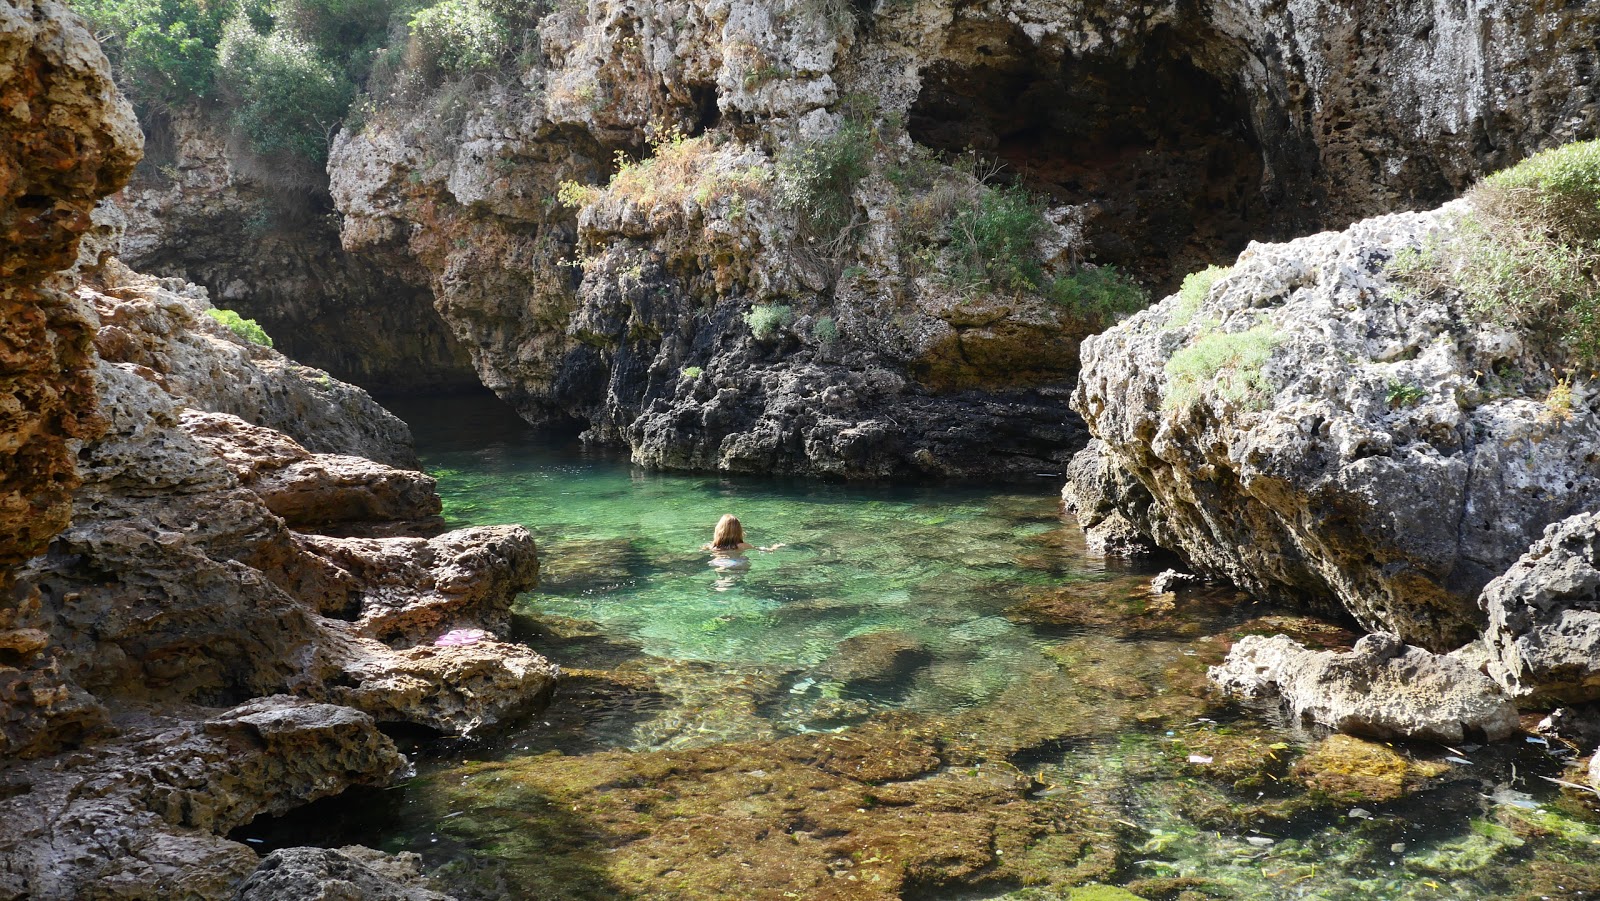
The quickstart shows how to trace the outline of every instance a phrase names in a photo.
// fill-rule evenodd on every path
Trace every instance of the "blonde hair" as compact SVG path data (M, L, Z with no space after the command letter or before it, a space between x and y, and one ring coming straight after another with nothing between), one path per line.
M744 543L744 539L741 522L731 514L724 514L716 525L713 539L710 546L714 548L735 548Z

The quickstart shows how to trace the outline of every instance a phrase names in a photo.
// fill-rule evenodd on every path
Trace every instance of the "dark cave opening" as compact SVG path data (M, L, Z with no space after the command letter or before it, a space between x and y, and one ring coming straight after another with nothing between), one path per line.
M1084 205L1084 259L1118 266L1161 292L1172 290L1186 273L1236 255L1250 239L1288 238L1314 226L1312 207L1299 198L1289 200L1267 175L1267 153L1251 122L1248 101L1238 88L1199 68L1185 49L1194 45L1164 26L1153 30L1135 53L1085 56L1050 54L1039 49L1018 28L989 26L989 33L977 37L976 65L942 62L925 71L923 87L907 118L910 135L919 143L947 154L969 151L1004 165L998 178L1016 181L1060 204Z

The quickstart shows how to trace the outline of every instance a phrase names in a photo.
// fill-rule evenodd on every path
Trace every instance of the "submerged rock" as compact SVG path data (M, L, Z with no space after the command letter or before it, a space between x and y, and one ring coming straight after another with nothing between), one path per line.
M1345 735L1333 735L1319 743L1296 762L1295 775L1311 790L1327 796L1334 802L1367 803L1381 804L1396 800L1414 792L1449 770L1448 765L1412 759L1393 748Z
M1455 660L1404 644L1394 635L1378 634L1364 637L1351 652L1311 651L1288 637L1246 636L1235 645L1224 662L1208 671L1209 680L1226 693L1245 698L1280 696L1294 714L1338 730L1382 738L1428 739L1456 744L1470 737L1493 740L1511 736L1519 727L1516 709L1492 680Z
M413 853L389 854L359 846L349 846L337 849L313 848L289 848L271 852L239 887L235 901L403 901L451 901L450 897L434 890L432 883L421 875L421 857Z
M1579 704L1600 701L1600 514L1583 513L1549 526L1545 532L1509 570L1486 587L1480 600L1490 619L1485 638L1490 655L1489 672L1513 697L1537 703Z
M931 662L932 656L925 644L913 636L894 630L880 630L850 637L839 643L838 648L817 670L822 676L839 682L850 691L883 692L903 683L915 672Z

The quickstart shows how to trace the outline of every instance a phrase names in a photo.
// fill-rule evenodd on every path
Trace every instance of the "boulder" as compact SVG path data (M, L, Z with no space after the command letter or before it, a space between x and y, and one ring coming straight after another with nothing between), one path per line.
M357 708L383 723L404 723L424 726L446 734L463 735L490 730L547 705L561 670L527 646L487 639L463 646L439 646L422 644L396 651L375 640L349 635L343 642L330 637L326 643L334 669L307 687L307 693L320 699Z
M1443 653L1477 636L1484 618L1477 604L1479 591L1517 559L1548 524L1600 503L1600 412L1575 401L1563 419L1552 415L1544 400L1556 382L1547 348L1473 311L1452 291L1424 296L1394 281L1389 266L1396 255L1450 236L1464 207L1458 202L1431 212L1383 216L1283 244L1253 244L1207 290L1178 293L1086 342L1074 406L1098 440L1072 468L1076 508L1109 518L1111 509L1158 546L1177 552L1197 574L1228 580L1261 599L1346 610L1370 631L1392 631L1411 643Z
M1551 525L1523 556L1485 588L1480 599L1490 621L1484 637L1490 653L1489 672L1514 698L1540 704L1579 704L1600 701L1600 514L1582 513Z
M1226 694L1244 698L1280 697L1295 715L1344 732L1386 739L1417 739L1456 743L1469 739L1496 740L1511 736L1519 727L1516 708L1491 679L1451 658L1403 644L1395 635L1379 633L1362 638L1351 652L1313 651L1284 636L1246 636L1235 645L1223 663L1208 670L1208 679Z
M825 677L843 684L846 689L854 691L881 692L903 683L912 673L932 662L932 656L925 644L913 636L896 630L882 630L849 637L840 642L835 652L817 670Z
M522 526L487 526L456 530L431 539L407 538L369 539L302 536L303 545L338 568L357 586L353 615L362 633L384 640L431 638L456 625L485 624L498 630L507 625L509 605L516 595L537 585L540 564L532 536Z
M223 899L257 864L253 851L219 836L263 814L280 814L300 804L337 793L352 784L384 785L406 765L389 738L378 731L371 717L348 708L280 696L259 699L227 711L190 710L198 719L131 713L118 718L119 739L94 745L67 757L7 769L0 818L0 896L57 901L96 897L166 901L173 898Z
M453 901L450 897L434 890L421 872L421 856L408 852L392 855L360 846L348 846L337 849L313 848L286 848L270 853L239 887L235 901L363 901L370 898L388 901Z
M361 457L339 454L314 454L281 432L251 424L227 414L188 409L181 412L180 423L185 433L218 455L245 487L255 492L272 512L296 529L320 531L380 528L384 524L406 522L410 528L444 522L438 516L442 508L433 477L414 470L398 469Z

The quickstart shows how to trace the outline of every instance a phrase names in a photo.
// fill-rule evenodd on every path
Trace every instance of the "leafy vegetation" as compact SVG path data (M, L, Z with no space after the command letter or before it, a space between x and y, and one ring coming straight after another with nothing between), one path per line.
M232 122L246 137L257 152L270 155L282 153L317 164L325 160L329 141L353 98L354 87L343 74L317 55L313 46L289 31L275 28L265 36L259 32L243 16L230 22L219 47L217 63L217 84L234 100Z
M234 310L214 308L205 311L211 318L229 329L237 336L253 343L269 347L273 346L272 340L255 319L246 319Z
M682 369L681 374L691 380L700 378L703 373L702 367L696 366L689 366Z
M836 343L839 337L839 330L835 320L830 316L824 315L818 317L813 323L811 329L811 336L819 345L830 346Z
M828 137L791 146L778 155L774 192L780 206L797 213L800 221L802 242L824 256L836 257L854 243L856 230L861 221L854 195L857 184L868 174L874 136L871 126L861 116L847 116L839 131Z
M716 145L710 136L686 137L680 133L652 141L653 154L636 161L619 151L616 158L618 169L604 188L567 181L558 186L558 200L567 207L580 208L596 201L603 192L648 209L662 205L675 206L691 199L704 208L723 198L741 201L764 190L770 173L758 167L732 167L719 165Z
M1576 362L1600 364L1600 141L1585 141L1540 153L1516 166L1490 176L1469 192L1471 211L1458 218L1454 234L1397 254L1388 271L1401 282L1424 292L1455 291L1463 297L1472 313L1555 339Z
M1272 387L1262 371L1279 339L1275 329L1268 323L1262 323L1242 332L1226 333L1214 330L1204 333L1191 344L1173 354L1164 367L1167 384L1162 406L1164 410L1180 410L1192 407L1209 392L1248 408L1259 408L1270 396Z
M757 339L764 342L772 341L778 334L780 330L789 327L794 322L794 312L788 304L757 304L743 317Z
M451 75L495 65L510 54L518 20L530 13L512 0L216 0L73 0L73 6L89 20L114 66L120 85L143 111L161 112L186 105L221 112L257 153L322 167L329 141L373 67L373 61L405 53L429 72ZM386 54L375 52L398 41Z
M1388 382L1386 393L1386 401L1390 407L1408 407L1416 404L1426 395L1420 387L1413 384L1396 380L1392 380Z
M1038 256L1037 243L1047 226L1037 200L1023 188L1014 185L981 190L977 196L958 205L948 225L952 261L950 274L957 280L975 285L986 285L993 290L1019 292L1041 290L1044 286L1044 272Z
M1168 324L1172 327L1180 327L1188 325L1193 319L1209 295L1215 283L1231 274L1231 267L1221 267L1213 265L1203 270L1186 275L1178 293L1178 301L1171 314Z
M1049 295L1052 300L1067 306L1086 318L1104 322L1142 309L1149 305L1149 295L1139 284L1112 266L1082 266L1070 275L1054 278L1049 285Z

